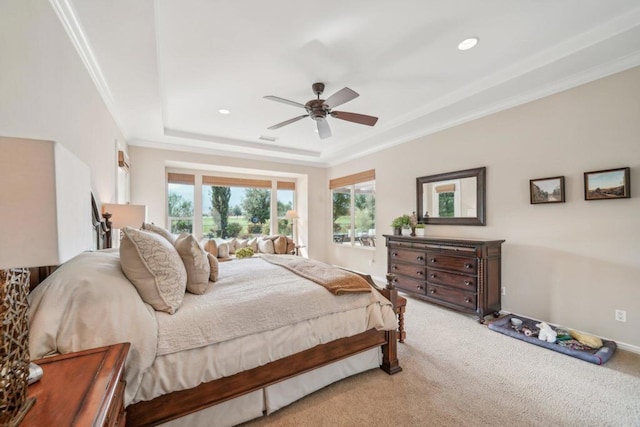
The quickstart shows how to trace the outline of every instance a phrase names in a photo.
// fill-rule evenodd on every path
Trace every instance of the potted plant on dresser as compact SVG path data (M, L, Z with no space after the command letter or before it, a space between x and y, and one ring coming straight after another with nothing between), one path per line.
M418 237L424 237L425 225L421 223L419 223L415 225L415 235Z

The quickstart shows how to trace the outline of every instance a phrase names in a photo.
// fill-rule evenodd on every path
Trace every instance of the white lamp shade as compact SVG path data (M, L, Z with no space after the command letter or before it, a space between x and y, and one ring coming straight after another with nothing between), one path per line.
M31 267L57 265L92 247L92 225L90 205L90 168L58 142L6 137L0 137L0 212L0 268Z
M146 217L146 205L118 204L103 204L102 208L104 213L108 212L112 215L110 219L113 229L122 229L128 226L137 227L141 227Z

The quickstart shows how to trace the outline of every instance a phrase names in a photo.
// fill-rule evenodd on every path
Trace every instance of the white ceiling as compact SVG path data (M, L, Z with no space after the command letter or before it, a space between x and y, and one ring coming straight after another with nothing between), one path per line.
M50 0L70 35L129 144L321 165L335 164L623 70L640 64L640 2L635 0L405 0L393 2L380 0L327 0L317 3L288 0L255 1L239 0ZM361 95L337 109L380 117L374 128L328 117L333 137L321 140L310 117L273 131L267 127L305 113L301 108L264 99L268 94L303 103L315 98L310 86L316 81L326 83L324 98L347 86ZM473 35L481 40L476 48L463 52L457 49L458 42ZM259 140L260 135L277 138L275 142ZM228 116L217 113L222 108L232 111Z

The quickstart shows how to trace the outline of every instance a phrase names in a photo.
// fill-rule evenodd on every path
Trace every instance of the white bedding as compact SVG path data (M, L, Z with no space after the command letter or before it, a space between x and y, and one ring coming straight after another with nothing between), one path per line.
M108 250L84 253L63 265L31 294L30 349L32 359L52 354L69 352L121 342L131 342L131 348L126 364L126 380L125 405L153 398L172 391L193 387L201 383L256 367L331 340L360 333L372 328L390 330L397 327L395 314L389 302L376 292L334 296L325 289L282 268L258 259L238 260L220 264L219 281L210 284L204 295L187 294L182 305L174 315L156 312L141 300L137 292L121 271L117 251ZM259 302L257 307L250 304L250 300L257 298ZM279 291L274 294L266 290Z

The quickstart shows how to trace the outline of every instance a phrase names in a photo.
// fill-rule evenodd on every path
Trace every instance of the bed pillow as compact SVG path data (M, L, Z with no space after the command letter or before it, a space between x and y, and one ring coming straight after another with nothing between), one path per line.
M156 310L173 314L180 306L184 297L187 280L187 276L185 267L180 256L172 244L165 238L155 233L134 229L126 226L122 231L123 237L120 243L120 259L122 270L136 288L142 299Z
M287 240L286 236L280 236L273 240L273 242L274 250L276 254L286 254L287 252Z
M216 240L212 239L203 239L201 242L203 247L205 251L211 254L215 257L219 256L218 255L218 251L217 244Z
M179 235L174 244L175 247L182 260L186 270L187 278L186 290L194 294L203 294L208 286L210 271L209 261L206 252L199 244L193 235L185 232Z
M258 251L258 238L256 237L252 238L247 242L247 247L250 247L256 254Z
M268 239L262 239L258 240L258 249L260 253L275 254L274 244L273 240L266 238Z
M218 276L219 272L219 263L217 257L210 253L207 253L208 263L209 261L210 271L209 280L213 282L217 281Z
M294 241L291 238L287 237L287 248L286 253L288 254L292 254L296 252L296 245Z
M167 239L171 244L175 244L176 237L170 231L151 223L143 223L143 224L141 229L155 233L160 235Z
M225 242L223 243L218 243L218 252L217 257L220 258L229 258L230 252L229 244Z

